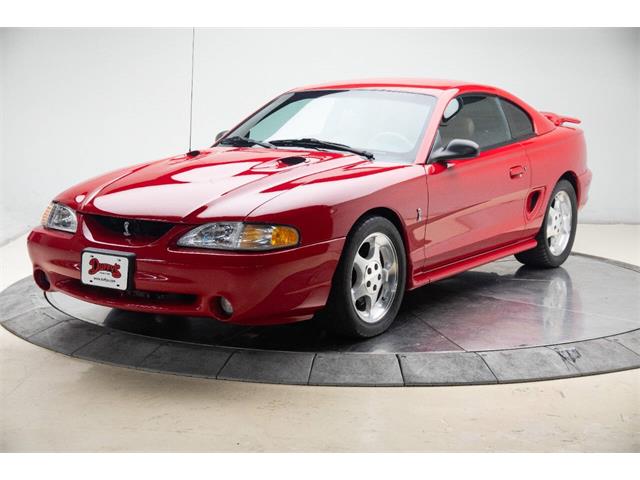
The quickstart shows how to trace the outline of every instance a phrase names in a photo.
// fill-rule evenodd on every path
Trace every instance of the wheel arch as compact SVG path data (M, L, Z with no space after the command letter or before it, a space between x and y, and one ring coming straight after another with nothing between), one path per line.
M359 216L353 224L347 236L349 239L357 226L365 219L370 217L377 216L387 219L395 226L402 240L405 253L407 283L412 278L413 272L413 268L410 259L410 252L405 225L398 213L392 209L387 207L376 207L368 210Z
M579 190L579 184L577 175L571 170L564 172L558 180L558 182L562 180L566 180L571 183L573 187L576 194L577 204L580 205L581 192Z

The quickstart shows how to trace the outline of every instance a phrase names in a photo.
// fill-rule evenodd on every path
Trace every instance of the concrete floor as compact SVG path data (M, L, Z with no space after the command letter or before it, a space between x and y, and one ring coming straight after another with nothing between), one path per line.
M141 372L73 359L30 345L0 327L0 451L640 451L640 370L564 380L511 385L425 388L353 388L281 386L205 380ZM574 250L640 265L640 226L580 225ZM0 249L0 290L31 272L22 237Z

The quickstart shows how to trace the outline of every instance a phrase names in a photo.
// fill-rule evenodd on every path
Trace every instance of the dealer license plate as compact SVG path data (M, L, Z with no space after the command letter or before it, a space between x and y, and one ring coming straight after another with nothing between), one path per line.
M81 280L83 284L108 288L122 290L127 290L129 287L129 283L134 261L134 255L129 253L113 252L95 249L88 249L83 251L81 262Z

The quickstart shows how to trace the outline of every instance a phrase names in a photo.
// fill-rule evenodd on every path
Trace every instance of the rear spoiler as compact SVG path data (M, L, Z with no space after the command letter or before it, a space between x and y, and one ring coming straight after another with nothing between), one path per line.
M556 126L560 126L566 123L570 123L579 124L582 122L578 119L573 117L563 116L550 112L539 112Z

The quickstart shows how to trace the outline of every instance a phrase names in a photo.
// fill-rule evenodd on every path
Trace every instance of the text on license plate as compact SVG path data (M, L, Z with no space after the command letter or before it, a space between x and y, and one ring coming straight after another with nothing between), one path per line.
M81 280L83 284L91 285L122 290L126 290L128 286L128 282L130 265L130 259L126 256L122 256L100 253L89 251L82 252L81 269Z

